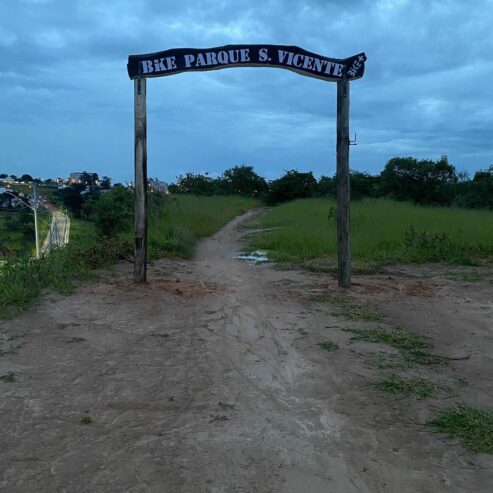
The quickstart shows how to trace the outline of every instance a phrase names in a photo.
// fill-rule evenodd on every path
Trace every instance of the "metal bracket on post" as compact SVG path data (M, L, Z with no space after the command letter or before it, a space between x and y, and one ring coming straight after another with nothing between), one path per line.
M348 143L351 147L351 145L357 145L357 135L355 132L354 139L355 140L350 140L349 138Z

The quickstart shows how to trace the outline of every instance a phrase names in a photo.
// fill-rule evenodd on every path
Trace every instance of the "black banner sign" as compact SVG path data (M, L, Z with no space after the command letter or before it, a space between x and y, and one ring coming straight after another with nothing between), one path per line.
M281 68L291 70L306 76L318 78L329 81L336 81L346 77L348 81L361 78L364 73L366 55L362 53L345 59L335 59L315 54L294 46L272 45L227 45L227 46L204 49L188 49L184 48L174 49L149 54L129 56L127 68L130 79L167 76L189 71L204 71L234 67L260 67L264 66Z

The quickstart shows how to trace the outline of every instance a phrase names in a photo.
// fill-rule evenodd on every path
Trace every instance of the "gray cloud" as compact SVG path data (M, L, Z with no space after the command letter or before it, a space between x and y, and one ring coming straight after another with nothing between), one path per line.
M132 178L133 86L126 74L126 56L176 47L205 47L233 43L293 44L328 56L345 57L363 51L369 55L365 77L351 84L351 131L358 133L358 145L351 148L352 168L377 172L394 155L436 158L445 153L459 169L476 170L493 163L490 142L493 131L490 82L493 69L492 1L428 0L331 1L257 0L242 5L233 1L83 0L21 0L0 4L0 130L2 137L1 170L16 173L27 171L38 176L66 174L75 169L96 170L120 180ZM242 69L180 75L149 81L149 174L170 179L186 171L220 172L225 168L243 162L254 164L259 172L270 178L289 168L311 169L318 173L332 174L335 166L335 85L280 70Z

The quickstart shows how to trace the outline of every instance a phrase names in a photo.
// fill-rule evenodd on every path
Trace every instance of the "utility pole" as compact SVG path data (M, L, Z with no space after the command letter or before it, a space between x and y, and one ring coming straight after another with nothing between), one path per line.
M37 214L38 204L38 200L36 187L36 183L34 182L32 183L33 191L33 206L32 208L34 213L35 231L36 256L37 259L41 258L40 257L39 239L38 218Z

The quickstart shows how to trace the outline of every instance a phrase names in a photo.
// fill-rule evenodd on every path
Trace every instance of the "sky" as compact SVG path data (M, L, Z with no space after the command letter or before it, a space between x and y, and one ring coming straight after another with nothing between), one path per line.
M438 160L444 153L458 170L473 173L493 164L493 111L492 107L493 49L493 0L254 0L245 2L221 0L0 0L0 172L17 175L28 173L41 178L67 177L70 172L85 170L112 177L114 183L133 180L133 84L126 72L127 55L154 52L174 48L205 48L240 43L295 45L328 57L345 58L364 51L367 56L365 76L351 83L350 132L357 135L357 145L350 148L351 169L377 174L394 155ZM185 172L206 173L215 176L236 165L248 164L269 180L288 170L313 171L317 177L336 173L336 84L277 68L242 68L188 73L147 80L148 138L148 175L171 182Z

